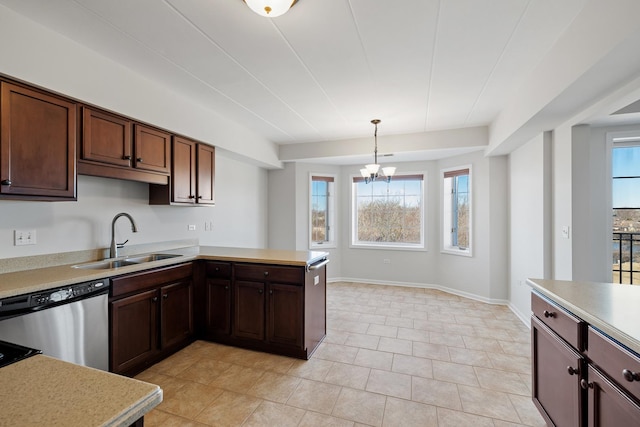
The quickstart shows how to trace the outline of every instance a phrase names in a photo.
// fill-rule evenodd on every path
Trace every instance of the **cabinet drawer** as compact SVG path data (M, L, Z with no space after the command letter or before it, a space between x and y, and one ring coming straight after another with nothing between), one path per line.
M139 272L117 277L111 279L111 297L117 297L144 290L156 287L163 284L169 283L192 276L193 271L193 267L192 263L175 266L171 266L162 268L156 270Z
M594 328L588 327L588 349L587 353L593 364L608 374L611 378L635 397L640 400L640 357L620 345Z
M227 262L223 262L207 261L206 264L206 276L210 277L221 278L231 278L231 264Z
M258 264L236 264L235 269L235 276L236 280L264 281L285 283L298 284L302 285L304 282L304 267L295 267L277 266Z
M531 298L531 305L533 314L571 345L580 351L584 350L584 334L585 323L581 320L558 306L544 299L532 291Z

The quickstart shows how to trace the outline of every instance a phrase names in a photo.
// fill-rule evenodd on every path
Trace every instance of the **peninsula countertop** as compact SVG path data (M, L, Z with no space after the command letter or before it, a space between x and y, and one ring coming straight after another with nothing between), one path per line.
M81 426L124 427L130 425L161 403L163 395L162 390L159 386L91 368L80 366L43 355L36 355L13 364L0 368L0 401L2 405L0 412L0 426L61 426L68 427Z
M571 312L575 315L635 352L640 354L640 287L631 285L581 281L572 281L529 279L528 283L532 288Z
M313 251L298 251L202 246L189 246L164 250L163 253L179 254L179 257L108 269L92 269L76 268L72 265L83 263L66 264L50 266L42 266L5 273L0 273L0 299L8 297L60 287L82 282L103 279L129 273L187 262L199 259L225 261L260 263L295 266L309 266L328 256L327 252ZM28 266L28 261L16 260L23 263ZM84 259L84 263L91 262Z

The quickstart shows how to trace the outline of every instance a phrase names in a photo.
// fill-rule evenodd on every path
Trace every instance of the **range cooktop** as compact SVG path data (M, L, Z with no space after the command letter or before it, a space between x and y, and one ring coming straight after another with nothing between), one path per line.
M30 348L0 340L0 368L10 364L16 362L32 356L43 352L40 350Z

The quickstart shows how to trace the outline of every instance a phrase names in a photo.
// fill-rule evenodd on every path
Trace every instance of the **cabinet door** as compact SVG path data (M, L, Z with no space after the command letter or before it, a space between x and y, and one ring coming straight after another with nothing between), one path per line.
M105 112L95 110L87 107L83 107L83 130L81 148L81 159L119 166L131 167L132 163L131 126L131 121Z
M163 173L170 174L171 158L170 152L171 142L171 138L169 133L137 124L135 126L135 150L134 167L138 169Z
M52 200L76 199L76 103L11 84L2 81L0 98L0 194L9 195L42 196L41 198Z
M581 426L583 421L584 407L583 398L584 394L580 384L581 378L584 374L584 361L582 357L562 340L536 317L532 316L531 320L532 346L532 371L533 401L549 425L564 426Z
M157 330L156 326L158 321L158 294L156 290L151 290L113 301L110 305L110 311L112 328L111 335L111 343L110 372L121 373L140 365L153 356L158 353Z
M215 195L214 191L215 183L215 148L204 144L198 144L197 151L197 202L201 204L215 205Z
M231 322L231 281L227 279L214 278L208 277L206 281L206 298L207 302L206 319L206 335L212 337L223 335L229 335L231 332L230 328Z
M161 327L160 331L161 341L161 349L165 349L183 343L191 338L194 332L193 323L193 288L191 280L184 280L179 282L164 286L160 288L160 292L162 301L161 310Z
M584 386L588 388L588 427L594 427L623 426L640 426L640 406L632 399L604 376L596 369L589 365L588 372L589 382L583 381Z
M195 170L196 160L196 144L186 139L178 137L174 137L173 141L171 187L172 195L172 202L177 203L195 204L196 200L195 196L196 192L196 174Z
M265 316L264 283L260 282L244 281L236 280L234 284L234 319L233 332L235 337L244 338L263 341L265 336Z
M268 319L267 338L268 342L286 345L301 348L303 341L303 292L301 286L272 283L269 284L268 307Z

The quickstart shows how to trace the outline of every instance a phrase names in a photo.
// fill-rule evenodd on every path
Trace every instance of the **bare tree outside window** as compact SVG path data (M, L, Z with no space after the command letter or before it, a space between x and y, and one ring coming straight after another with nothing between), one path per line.
M355 229L354 238L354 244L362 244L423 247L423 196L423 175L417 175L405 176L395 175L390 183L383 181L375 181L367 184L358 178L354 178L354 225Z

